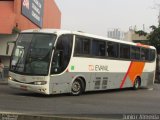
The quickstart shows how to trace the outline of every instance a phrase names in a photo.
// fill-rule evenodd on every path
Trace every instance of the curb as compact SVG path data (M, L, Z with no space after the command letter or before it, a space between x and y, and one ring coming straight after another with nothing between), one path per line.
M4 114L0 114L0 120L116 120L118 119L114 119L110 118L112 119L108 118L110 119L104 118L97 118L83 117L78 117L64 116L60 116L56 115L58 116L54 115L53 116L39 115L31 115L17 114L12 114L2 113Z

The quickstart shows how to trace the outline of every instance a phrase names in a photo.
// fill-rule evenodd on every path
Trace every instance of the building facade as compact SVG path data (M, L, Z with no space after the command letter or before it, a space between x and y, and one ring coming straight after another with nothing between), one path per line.
M115 39L122 40L124 39L124 32L123 32L119 29L115 28L117 29L112 29L108 30L107 35L107 37Z
M143 36L145 35L141 35L141 36L135 33L135 30L131 29L129 29L129 31L124 34L124 40L127 41L138 43L142 43L146 44L148 40L147 41L147 36L149 35Z
M5 66L5 67L9 67L9 60L13 47L13 45L10 45L9 50L9 54L6 54L7 44L7 43L11 41L15 41L18 35L17 33L21 31L26 29L45 28L49 28L60 29L61 25L61 13L59 9L54 0L1 0L0 3L0 10L1 8L0 15L1 15L0 20L0 57Z

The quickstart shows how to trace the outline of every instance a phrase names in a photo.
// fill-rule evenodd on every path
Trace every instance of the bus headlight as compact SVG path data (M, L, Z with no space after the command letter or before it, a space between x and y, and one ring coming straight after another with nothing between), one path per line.
M14 79L10 76L9 75L8 80L12 80Z
M37 85L44 85L48 83L45 81L35 81L34 84Z

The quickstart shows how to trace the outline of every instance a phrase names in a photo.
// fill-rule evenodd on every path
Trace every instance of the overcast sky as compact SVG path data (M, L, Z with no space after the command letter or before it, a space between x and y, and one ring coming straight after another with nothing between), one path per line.
M144 24L147 31L149 30L149 26L154 25L158 25L158 16L159 12L158 8L155 4L155 3L160 4L160 0L55 0L62 14L62 21L61 28L64 29L71 30L82 31L99 35L106 36L107 34L107 30L113 28L120 28L121 30L126 32L129 28L131 26L137 26L137 30L142 29L143 29L143 24ZM153 7L157 7L157 9L153 9Z

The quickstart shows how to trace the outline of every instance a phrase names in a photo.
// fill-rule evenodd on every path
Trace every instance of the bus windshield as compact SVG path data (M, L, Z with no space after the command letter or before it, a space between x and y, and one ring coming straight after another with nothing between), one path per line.
M23 33L24 34L20 34L17 40L11 59L11 63L10 70L17 73L31 75L46 75L48 74L50 61L51 56L54 43L56 39L56 35L50 34L44 34L26 33L27 34Z

